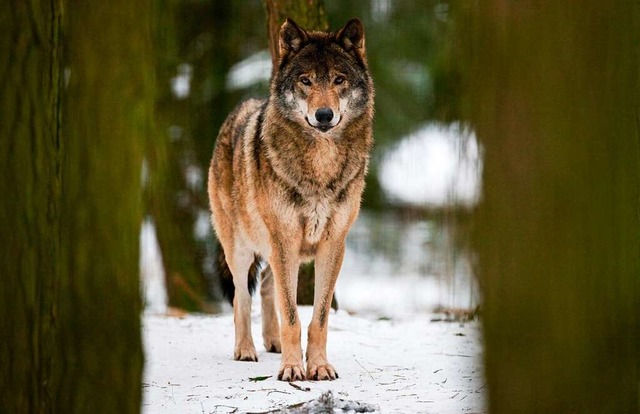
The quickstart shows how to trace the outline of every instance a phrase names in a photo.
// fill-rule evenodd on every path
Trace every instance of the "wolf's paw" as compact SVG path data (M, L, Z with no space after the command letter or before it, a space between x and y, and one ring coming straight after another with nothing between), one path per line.
M242 346L237 346L234 351L234 359L238 361L250 361L257 362L258 360L257 353L253 344Z
M280 338L278 337L264 337L264 344L265 348L268 352L277 353L281 353L281 345Z
M325 362L320 364L310 363L308 361L307 368L307 378L310 380L334 380L340 377L338 375L333 366Z
M304 369L301 363L293 365L294 364L285 364L281 367L278 375L278 379L284 381L290 382L295 381L301 381L305 380Z

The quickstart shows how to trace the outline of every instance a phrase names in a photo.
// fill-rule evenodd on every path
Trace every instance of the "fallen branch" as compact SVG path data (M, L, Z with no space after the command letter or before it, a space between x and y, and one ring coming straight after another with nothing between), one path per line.
M311 391L311 389L307 387L303 387L299 386L296 384L292 382L289 382L289 385L301 391L305 391L306 392Z

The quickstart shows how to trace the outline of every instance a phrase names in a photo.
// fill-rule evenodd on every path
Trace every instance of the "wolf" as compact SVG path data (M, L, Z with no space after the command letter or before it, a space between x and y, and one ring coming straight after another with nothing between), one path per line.
M217 258L219 272L233 306L235 333L234 359L244 361L257 361L257 354L252 337L250 320L252 291L259 276L262 302L263 340L266 351L283 353L277 379L288 381L310 379L331 381L339 376L327 359L326 347L329 310L336 282L343 260L347 233L358 215L373 141L372 132L374 91L366 60L364 29L360 20L353 19L337 32L306 31L288 18L279 31L279 61L271 80L268 99L262 100L250 99L240 104L223 123L216 142L209 171L208 188L213 226L222 248ZM301 326L297 309L296 297L299 265L315 259L315 287L312 319L308 327L305 372L301 345Z

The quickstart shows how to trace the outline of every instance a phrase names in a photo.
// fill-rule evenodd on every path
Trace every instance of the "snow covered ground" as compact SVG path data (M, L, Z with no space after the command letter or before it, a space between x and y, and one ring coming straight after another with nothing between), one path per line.
M332 312L329 321L328 354L330 361L338 370L340 378L334 381L304 381L295 383L300 389L276 379L281 355L266 352L261 345L259 307L254 305L253 324L254 339L259 353L259 363L237 362L232 359L233 343L233 319L231 314L216 316L190 315L180 318L146 314L142 322L146 356L144 380L143 414L194 413L265 413L316 399L324 392L330 390L336 399L366 403L382 413L485 413L485 386L482 371L479 322L460 323L433 322L433 315L416 315L409 319L373 320L352 316L343 311ZM305 327L310 319L311 307L300 307L300 317ZM303 329L303 349L307 345Z

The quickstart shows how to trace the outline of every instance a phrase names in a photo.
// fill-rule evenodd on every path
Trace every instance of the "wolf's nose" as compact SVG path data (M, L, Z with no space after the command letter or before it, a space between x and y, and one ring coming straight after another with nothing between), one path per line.
M316 120L322 125L324 125L329 124L332 120L334 115L332 109L327 107L323 107L325 108L321 108L316 111L315 116Z

